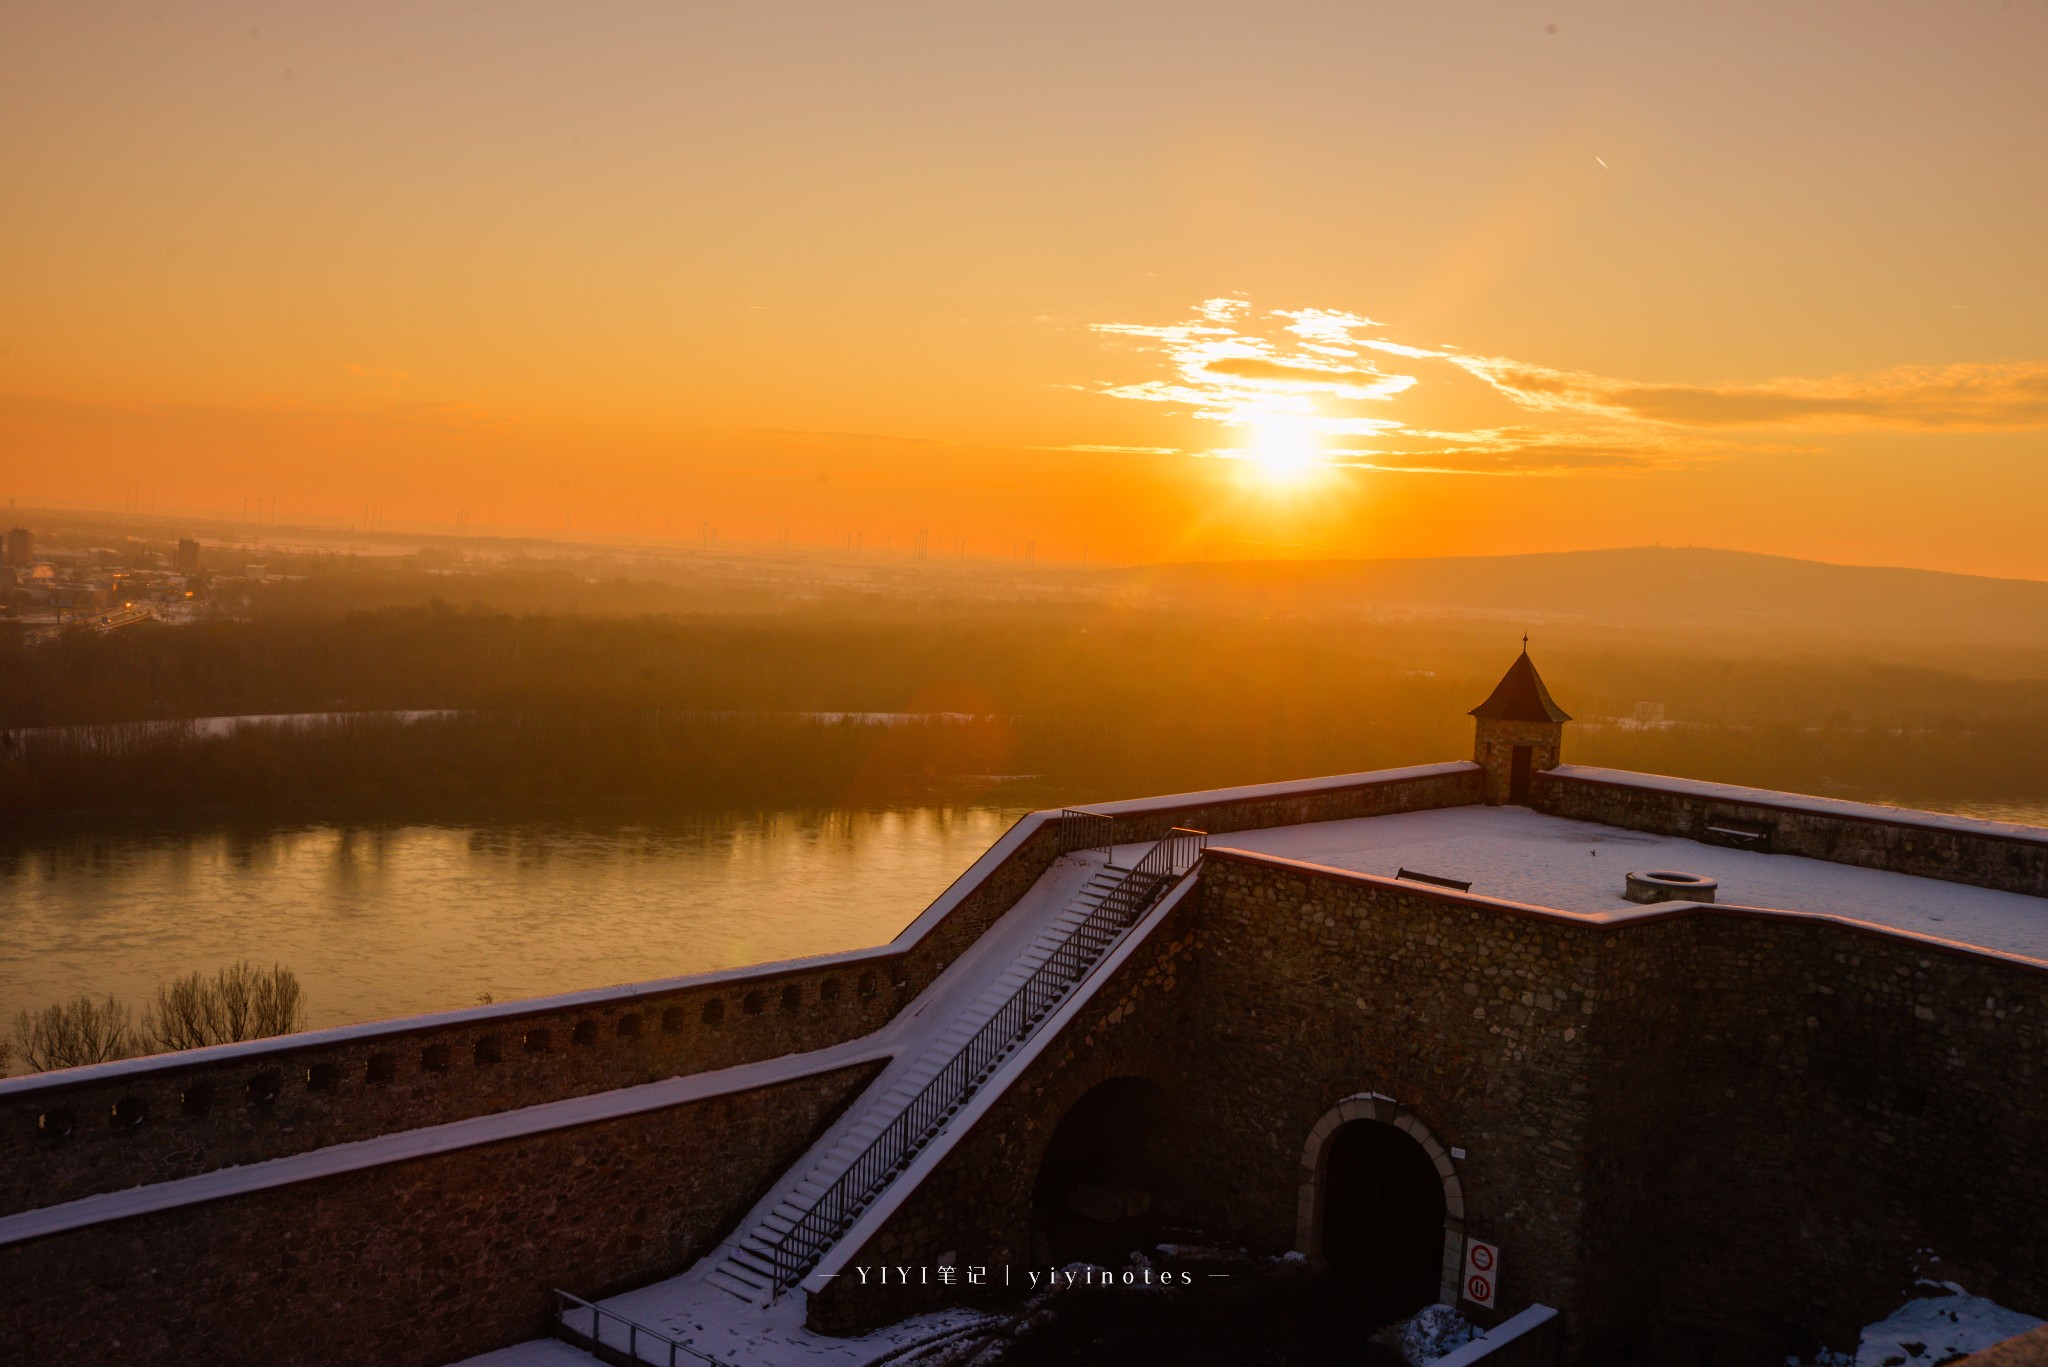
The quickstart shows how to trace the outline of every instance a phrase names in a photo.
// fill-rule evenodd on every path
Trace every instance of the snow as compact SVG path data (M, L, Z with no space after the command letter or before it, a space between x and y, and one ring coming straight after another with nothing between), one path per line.
M967 1312L921 1317L856 1340L829 1338L803 1329L806 1296L792 1293L762 1306L742 1299L711 1280L733 1245L759 1222L868 1109L860 1101L793 1165L719 1247L674 1278L604 1300L600 1306L737 1367L857 1367L897 1353L907 1344L952 1334L983 1320ZM834 1245L804 1284L806 1291L819 1289L846 1266L875 1232L1053 1040L1194 885L1186 880L1141 918L1069 997L1036 1030ZM870 1087L865 1097L886 1096L893 1072L956 1026L956 1015L972 1002L968 990L985 991L993 968L1008 967L1044 925L1101 866L1100 854L1063 858L969 953L899 1020L898 1062ZM572 1360L557 1353L567 1345L540 1340L464 1361L460 1367L540 1367Z
M1008 1085L1046 1049L1148 936L1152 928L1173 910L1195 884L1184 880L1125 934L1073 993L1041 1024L1023 1046L1006 1060L991 1078L862 1216L824 1257L805 1284L806 1289L821 1289L825 1281L839 1272L959 1141L1002 1096Z
M903 1056L916 1057L958 1019L1100 867L1100 855L1064 857L908 1007L877 1032L823 1049L374 1137L158 1183L110 1192L0 1217L0 1246L94 1224L461 1149L660 1109L713 1096L788 1081L866 1061L893 1059L873 1086L883 1086L903 1064ZM195 1051L176 1057L184 1063L231 1052L245 1055L274 1040ZM364 1026L280 1038L301 1042L376 1032ZM489 1006L428 1019L488 1018L504 1010ZM69 1080L122 1069L117 1063L53 1075ZM549 999L555 1002L606 998L616 989ZM725 975L711 974L680 981L700 981Z
M1211 849L1233 848L1315 865L1392 878L1401 868L1472 882L1472 897L1584 915L1605 924L1668 914L1688 903L1634 904L1622 897L1628 871L1682 871L1718 879L1718 903L1743 908L1823 915L2026 958L2048 960L2048 899L1797 856L1705 845L1689 839L1628 830L1537 813L1526 808L1466 806L1232 833L1212 840Z
M2042 1326L2044 1321L1970 1294L1954 1282L1922 1283L1922 1287L1942 1293L1910 1300L1887 1317L1864 1327L1855 1354L1822 1351L1809 1367L1933 1367L1985 1349ZM1791 1359L1787 1367L1799 1367L1798 1359Z
M1211 806L1226 803L1297 796L1361 786L1449 776L1478 771L1480 766L1471 761L1456 761L1289 781L1250 785L1087 805L1086 812L1114 815L1136 815L1176 809ZM1044 814L1057 817L1057 811Z
M148 1055L80 1067L0 1079L0 1097L58 1085L105 1081L163 1070L230 1061L249 1061L275 1054L378 1039L385 1036L459 1025L478 1025L582 1007L596 1007L637 1000L675 990L722 981L750 979L799 969L858 965L892 956L899 950L892 945L760 965L736 967L676 977L375 1021L158 1055Z
M1558 765L1546 773L1563 778L1623 787L1683 794L1706 799L1852 820L1913 827L1920 829L2048 844L2048 828L1877 804L1832 799L1688 779L1585 766Z
M693 1306L685 1329L693 1349L731 1367L864 1367L887 1359L896 1361L918 1346L944 1340L987 1323L989 1316L979 1312L952 1309L905 1320L857 1338L830 1338L803 1328L804 1304L800 1297L787 1297L764 1309L721 1294ZM586 1367L594 1360L588 1352L556 1339L537 1339L463 1360L459 1367ZM653 1287L611 1298L603 1306L647 1326L650 1322L649 1293L660 1289ZM641 1356L649 1361L666 1363L666 1351L642 1340ZM603 1337L607 1345L625 1348L624 1332L608 1322ZM679 1355L678 1362L696 1363Z
M482 1024L584 1007L602 1007L711 983L751 979L795 970L858 966L889 959L911 949L1045 822L1058 818L1059 812L1036 812L1023 817L889 944L825 955L727 969L350 1025L161 1055L151 1055L0 1080L0 1097L58 1085L103 1081L216 1062L245 1061L312 1048L359 1042L428 1029Z
M752 978L800 968L852 967L898 955L915 947L1046 823L1061 819L1059 809L1027 813L887 945L839 953L364 1023L166 1055L145 1056L0 1080L0 1096L83 1082L99 1082L154 1073L163 1069L228 1061L246 1061L307 1048L359 1042L424 1029L475 1024L573 1008L603 1006L712 982ZM1464 761L1153 797L1098 805L1090 811L1132 815L1226 802L1309 794L1367 784L1451 775L1478 769L1472 762ZM329 714L281 714L277 716L201 720L261 722L292 716L323 716Z
M218 1169L194 1176L104 1193L0 1217L0 1247L81 1227L571 1127L585 1125L787 1081L888 1056L889 1050L879 1036L868 1036L822 1050L676 1078L333 1145L275 1159Z
M1439 1303L1425 1307L1410 1318L1383 1331L1381 1337L1412 1367L1428 1367L1474 1339L1480 1331L1451 1306Z
M1545 1305L1534 1304L1460 1346L1454 1347L1442 1356L1427 1360L1430 1367L1463 1367L1482 1362L1503 1343L1517 1338L1556 1317L1557 1311Z

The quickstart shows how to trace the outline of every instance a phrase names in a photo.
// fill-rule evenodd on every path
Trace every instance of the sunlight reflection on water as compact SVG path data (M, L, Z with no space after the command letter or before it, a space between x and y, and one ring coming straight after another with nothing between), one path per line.
M977 807L783 813L659 825L315 826L259 832L206 831L140 834L54 834L0 845L0 1020L82 991L120 996L137 1009L165 978L245 957L290 966L305 984L313 1027L470 1005L485 991L503 1000L870 946L888 941L1008 828L1021 812Z

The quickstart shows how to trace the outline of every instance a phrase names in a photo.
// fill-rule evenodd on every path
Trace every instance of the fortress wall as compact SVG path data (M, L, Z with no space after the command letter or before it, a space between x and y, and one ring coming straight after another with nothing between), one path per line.
M1130 1075L1157 1082L1178 1112L1178 1157L1154 1194L1190 1222L1270 1254L1295 1246L1303 1142L1319 1118L1346 1095L1374 1091L1408 1106L1459 1159L1468 1233L1502 1244L1501 1314L1538 1300L1567 1309L1574 1348L1699 1357L1705 1342L1735 1361L1773 1362L1823 1336L1839 1347L1898 1303L1915 1249L1933 1249L1942 1275L2032 1314L2048 1309L2048 972L2029 962L1804 916L1683 906L1617 925L1228 850L1214 850L1191 894L944 1158L853 1262L1029 1264L1030 1194L1057 1119L1095 1082ZM812 1304L819 1325L844 1331L962 1298L957 1288L860 1288L843 1276Z
M891 1018L914 993L902 979L900 955L876 959L776 968L677 985L666 984L390 1022L156 1057L116 1066L12 1080L0 1094L0 1215L379 1135L821 1048L871 1032Z
M1161 1086L1174 1110L1188 1117L1179 1015L1187 995L1187 967L1193 946L1193 898L1170 912L1057 1038L1053 1039L859 1250L838 1277L809 1299L809 1324L825 1333L855 1333L942 1305L976 1298L958 1286L863 1282L858 1269L892 1264L920 1269L948 1262L991 1269L989 1296L1002 1293L1005 1265L1019 1280L1033 1264L1031 1229L1033 1190L1043 1155L1061 1116L1091 1087L1115 1077L1142 1077ZM1182 1137L1189 1145L1203 1141L1193 1124Z
M1624 828L1715 842L1708 825L1729 820L1770 830L1769 848L1776 852L2048 897L2048 833L2029 834L2017 827L1999 831L1994 824L1897 809L1897 815L1861 804L1840 803L1653 776L1632 776L1624 783L1565 769L1534 774L1531 806L1545 813Z
M671 1275L707 1251L872 1077L879 1064L865 1064L653 1111L243 1194L0 1247L0 1362L163 1363L285 1361L316 1366L429 1367L543 1334L555 1285L591 1298Z
M1584 1285L1583 1252L1592 1049L1605 945L1580 925L1511 913L1384 879L1326 874L1314 867L1223 849L1205 861L1187 1051L1200 1062L1194 1084L1206 1137L1198 1186L1213 1202L1203 1221L1270 1253L1295 1248L1303 1144L1319 1119L1346 1096L1371 1091L1408 1107L1444 1146L1466 1151L1455 1163L1465 1202L1465 1233L1503 1246L1498 1305L1503 1315L1533 1302L1570 1307Z
M845 955L374 1023L0 1082L0 1214L459 1119L823 1048L870 1033L894 1017L1030 888L1056 857L1056 815L1033 814L1005 837L1012 847L977 875L973 870L889 946ZM1245 796L1202 794L1118 804L1121 827L1138 832L1194 823L1217 831L1469 802L1477 792L1477 766L1448 766L1450 772L1358 776L1357 782L1274 785Z
M1177 908L854 1257L854 1264L928 1266L950 1251L964 1264L1031 1266L1031 1200L1040 1162L1059 1118L1093 1085L1129 1075L1159 1084L1177 1115L1172 1161L1150 1194L1177 1218L1270 1255L1295 1247L1303 1143L1319 1119L1346 1096L1376 1090L1414 1109L1445 1144L1469 1148L1460 1168L1471 1232L1506 1244L1502 1311L1536 1300L1567 1305L1577 1284L1588 1089L1586 1028L1599 947L1579 928L1452 905L1387 885L1334 880L1227 851L1210 854L1195 894ZM958 1288L861 1286L851 1267L811 1302L814 1325L842 1333L964 1298Z
M1823 921L1728 910L1630 924L1607 933L1628 952L1611 960L1596 1098L1595 1234L1603 1282L1653 1268L1663 1332L1730 1334L1736 1326L1794 1329L1852 1345L1858 1328L1895 1308L1924 1249L1939 1257L1932 1273L2036 1316L2048 1312L2048 973L2039 965ZM1787 1351L1785 1343L1755 1343L1756 1360Z
M1160 839L1174 826L1203 830L1212 834L1473 804L1482 801L1485 773L1477 764L1459 763L1411 771L1387 771L1386 776L1361 775L1358 782L1339 786L1285 785L1281 791L1240 796L1229 793L1107 804L1094 809L1115 814L1117 841L1127 843Z

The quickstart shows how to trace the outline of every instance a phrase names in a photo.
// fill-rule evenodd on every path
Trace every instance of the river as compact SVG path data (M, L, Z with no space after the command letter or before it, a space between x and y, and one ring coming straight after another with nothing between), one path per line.
M1023 813L990 807L927 807L895 810L791 812L651 824L310 825L257 831L55 832L0 843L0 1030L10 1030L14 1013L86 992L122 998L139 1013L160 981L244 958L289 966L303 983L314 1028L470 1005L487 994L499 1001L876 945L890 940Z

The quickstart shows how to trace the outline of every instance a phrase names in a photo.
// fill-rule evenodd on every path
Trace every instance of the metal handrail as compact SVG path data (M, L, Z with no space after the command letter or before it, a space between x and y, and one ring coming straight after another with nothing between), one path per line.
M903 1108L796 1223L774 1243L772 1295L779 1295L798 1283L815 1263L983 1084L1014 1047L1076 987L1126 929L1199 861L1206 837L1202 832L1177 827L1117 882L975 1034Z
M1062 811L1057 830L1057 854L1064 855L1084 850L1103 849L1113 850L1115 818L1108 814L1068 808Z
M661 1363L661 1358L642 1358L639 1349L643 1337L657 1350L666 1349L667 1367L678 1367L680 1353L685 1358L714 1367L728 1367L723 1362L663 1333L556 1287L553 1293L557 1300L554 1316L557 1337L578 1346L586 1339L592 1356L604 1361L606 1352L616 1354L623 1351L630 1363ZM624 1350L602 1343L601 1327L606 1318L615 1321L627 1329L627 1344ZM591 1312L591 1328L587 1336L568 1325L567 1316L571 1306Z

